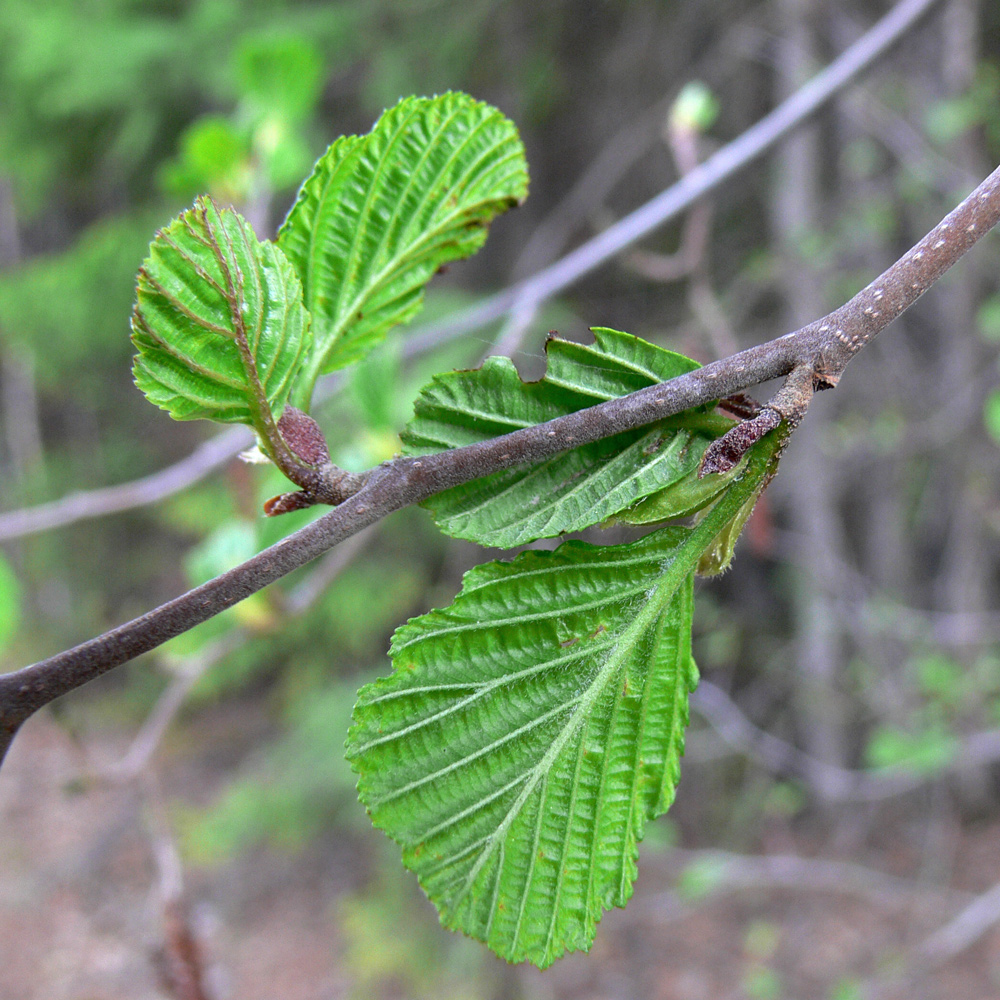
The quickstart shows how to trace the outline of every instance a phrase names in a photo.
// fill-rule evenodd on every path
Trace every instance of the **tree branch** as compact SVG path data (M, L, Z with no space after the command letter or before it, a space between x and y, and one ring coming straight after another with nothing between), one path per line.
M21 723L45 704L225 610L397 509L421 502L437 492L515 465L537 462L563 451L651 423L693 407L732 395L773 378L794 374L793 389L807 372L815 388L832 388L853 356L910 305L1000 219L1000 167L898 262L839 309L799 330L673 379L565 416L480 443L420 458L400 457L369 472L358 492L327 514L238 567L136 619L63 653L0 677L0 760ZM783 415L780 390L770 405Z
M674 218L779 143L870 67L940 0L902 0L843 53L776 108L673 185L595 237L536 274L423 332L417 330L409 342L416 348L426 339L451 337L474 330L505 316L515 306L529 307L546 301L638 240Z

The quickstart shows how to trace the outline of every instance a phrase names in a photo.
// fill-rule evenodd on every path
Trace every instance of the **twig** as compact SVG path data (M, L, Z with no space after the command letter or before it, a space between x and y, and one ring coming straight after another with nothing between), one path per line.
M227 609L393 511L418 503L440 491L515 465L538 462L552 455L660 420L692 407L730 396L776 377L793 376L767 406L788 417L782 395L788 387L798 392L806 381L817 388L833 387L854 355L912 303L1000 220L1000 167L926 236L853 299L827 316L796 331L658 385L481 443L418 458L397 458L368 473L360 490L335 509L234 569L132 621L56 656L0 677L0 759L22 722L43 705Z
M151 782L145 796L149 807L151 848L158 874L158 886L164 925L164 940L161 971L165 986L177 1000L212 1000L205 983L204 960L202 947L192 926L183 888L183 870L179 854L171 832L164 805L155 786Z
M61 527L81 520L108 515L152 503L174 494L201 480L253 443L253 432L247 427L233 427L217 435L199 446L183 460L143 478L109 487L74 493L48 503L0 514L0 541Z
M825 892L857 896L883 906L907 905L922 897L945 898L956 901L968 900L968 894L945 888L935 891L916 881L891 875L863 865L830 859L801 857L796 855L745 855L713 849L701 850L673 849L670 856L691 865L703 865L709 891L737 891L749 889L787 889L796 891ZM640 919L663 914L672 915L682 908L684 899L677 891L652 895L633 916Z
M941 772L926 774L901 767L879 771L854 770L831 765L762 729L749 720L723 690L712 683L702 680L691 698L691 707L702 716L721 739L736 751L747 754L774 774L791 773L807 781L821 775L823 792L827 801L875 802L905 794L941 777ZM978 732L956 739L953 761L941 769L945 774L971 770L1000 760L1000 728Z
M479 328L504 316L516 303L524 305L544 302L658 227L671 220L772 148L870 67L940 0L902 0L850 47L788 99L729 144L717 151L695 170L621 220L547 268L424 332L416 332L410 341L415 347L425 339L436 342L438 338L456 336Z
M927 964L934 966L942 964L964 951L1000 923L1000 882L981 895L977 897L948 922L928 937L919 947L918 953Z
M205 673L246 641L248 634L245 630L237 629L188 659L177 672L146 718L128 749L119 761L101 772L101 777L123 782L135 779L142 773L172 722L183 705L190 691Z

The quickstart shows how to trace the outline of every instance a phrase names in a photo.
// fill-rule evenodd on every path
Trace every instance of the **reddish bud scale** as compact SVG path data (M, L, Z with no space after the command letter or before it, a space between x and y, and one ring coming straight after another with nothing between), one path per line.
M314 467L318 467L330 462L329 449L319 425L309 415L288 404L277 424L279 432L291 451L301 460Z

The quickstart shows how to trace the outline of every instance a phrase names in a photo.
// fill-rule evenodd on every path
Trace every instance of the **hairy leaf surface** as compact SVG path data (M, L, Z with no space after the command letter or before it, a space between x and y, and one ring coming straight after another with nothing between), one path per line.
M443 532L490 546L510 547L580 529L612 517L648 496L693 475L708 444L733 424L703 407L652 425L586 445L536 464L508 469L438 494L425 502ZM698 367L697 362L625 333L596 327L594 345L586 346L555 338L547 341L547 374L539 382L523 383L509 359L491 357L478 370L440 374L422 391L415 405L415 416L402 435L406 454L421 455L470 444L552 419L681 375ZM710 476L705 479L721 481L706 502L726 485L722 477Z
M275 245L258 241L248 222L232 209L219 209L205 197L158 233L139 272L136 303L132 319L132 339L138 351L132 368L136 384L154 404L168 411L176 419L210 418L217 421L258 424L266 409L279 416L310 349L309 318L302 304L300 283L287 259Z
M530 552L471 570L453 604L411 621L397 631L392 642L393 674L361 689L347 746L348 756L360 776L358 792L376 824L402 845L404 863L415 871L446 925L482 940L505 959L546 966L566 951L589 947L603 909L625 903L631 894L645 822L669 808L678 779L690 693L698 675L690 653L693 570L703 552L753 497L772 464L773 440L756 444L747 465L694 528L668 526L628 545L600 547L571 540L552 552Z
M409 321L421 307L424 286L444 263L471 255L483 244L492 217L524 199L527 191L527 166L515 126L496 109L458 92L431 98L408 98L384 113L368 135L338 138L315 166L280 231L279 243L297 268L305 290L305 302L312 315L315 341L312 371L329 372L359 360L393 325Z

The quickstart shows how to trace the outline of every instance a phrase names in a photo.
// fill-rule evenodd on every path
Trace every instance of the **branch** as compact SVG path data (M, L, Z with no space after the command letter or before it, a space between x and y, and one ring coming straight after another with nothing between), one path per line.
M939 773L925 773L902 766L880 770L855 770L832 765L807 753L754 724L722 689L703 679L691 697L691 708L702 716L719 738L735 751L749 756L773 774L792 774L805 781L828 802L876 802L906 794L946 775L964 772L996 763L1000 758L1000 729L983 730L957 739L953 759Z
M445 322L415 333L404 347L404 357L415 356L514 312L526 315L631 244L675 218L768 151L869 68L940 0L904 0L806 85L732 142L721 148L702 165L608 229L534 275L503 290ZM134 508L163 499L200 480L254 442L250 431L235 427L200 446L188 458L140 480L73 494L49 503L0 514L0 541Z
M456 336L481 327L506 315L515 305L526 307L543 303L638 240L673 219L787 137L873 64L940 0L903 0L815 77L740 136L716 152L691 173L595 237L538 273L410 339L414 348L426 340Z
M143 478L109 487L73 493L51 502L0 514L0 541L6 540L74 523L80 520L104 516L152 503L181 491L199 481L254 443L254 433L247 427L232 427L200 445L188 456L172 465Z
M776 377L793 376L767 407L787 418L788 387L799 393L805 380L819 389L835 386L850 359L911 304L1000 219L1000 167L898 262L841 308L795 332L738 353L667 382L491 440L421 458L401 457L368 472L360 489L335 509L234 569L136 619L56 656L0 677L0 760L21 723L43 705L220 613L390 513L422 501L440 491L515 465L538 462L555 454L660 420L681 411L729 396Z

